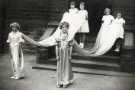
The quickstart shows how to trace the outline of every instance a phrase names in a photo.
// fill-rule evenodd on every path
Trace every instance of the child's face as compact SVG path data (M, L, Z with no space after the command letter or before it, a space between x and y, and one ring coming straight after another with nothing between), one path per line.
M108 15L110 14L110 9L105 9L105 14Z
M17 27L13 27L15 26L11 27L12 31L15 32L18 30Z
M68 28L64 25L62 27L62 31L63 33L67 33L68 32Z
M80 4L80 9L83 10L84 10L84 6L85 7L83 3Z
M70 7L71 9L75 8L75 4L74 3L70 3Z
M121 18L121 13L117 13L117 18Z

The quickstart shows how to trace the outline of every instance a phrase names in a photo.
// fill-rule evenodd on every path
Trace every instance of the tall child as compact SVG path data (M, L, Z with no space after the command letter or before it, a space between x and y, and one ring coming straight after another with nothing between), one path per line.
M111 14L111 9L107 8L105 8L104 13L105 14L102 18L102 24L97 36L96 41L94 46L91 50L91 54L92 52L94 56L102 55L108 51L113 45L115 41L114 32L115 31L111 29L112 24L114 20L114 18Z
M85 11L85 2L80 2L80 4L79 9L80 7L79 13L81 16L85 21L81 26L81 27L78 32L81 34L80 39L80 47L83 48L84 48L86 36L86 33L89 33L89 29L88 20L88 13L86 9Z
M21 79L19 78L23 77L23 72L22 74L24 65L23 55L23 52L21 46L24 41L22 37L22 33L20 32L19 31L20 27L19 23L15 22L14 22L10 24L10 27L12 31L9 33L7 43L9 43L11 56L11 61L13 72L13 76L11 76L11 78L16 79Z
M68 41L68 34L69 24L66 22L62 22L60 25L60 31L61 29L60 34L60 35L57 39L56 37L57 46L56 44L56 49L57 65L57 87L66 87L73 82L73 76L71 62L72 46L72 41Z

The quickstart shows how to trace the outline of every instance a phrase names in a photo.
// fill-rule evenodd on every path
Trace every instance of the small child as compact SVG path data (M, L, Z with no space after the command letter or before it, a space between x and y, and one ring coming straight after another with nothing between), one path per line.
M77 31L81 34L80 39L80 47L83 48L84 48L85 41L86 37L86 33L89 33L89 29L88 20L88 13L86 9L85 11L85 2L81 1L83 2L80 2L80 7L79 5L80 8L79 13L85 21L82 25L79 31Z
M123 17L122 19L122 15L119 11L116 16L116 18L113 23L113 28L117 33L116 32L116 37L118 40L118 44L117 42L115 51L118 52L120 51L121 43L123 41L124 35L124 29L125 21Z
M23 71L24 63L23 56L23 52L21 47L21 43L25 42L24 41L23 37L22 39L22 34L23 33L19 32L20 27L19 23L15 22L14 22L10 24L10 27L12 31L9 33L7 43L9 43L11 56L11 61L13 72L13 76L12 76L9 78L15 79L19 79L23 77L24 76L22 72Z
M56 39L57 45L56 44L56 49L57 65L57 87L66 87L73 82L73 76L71 64L71 60L72 48L72 41L68 41L68 35L69 23L65 22L62 22L59 27L60 27L60 34L59 38Z

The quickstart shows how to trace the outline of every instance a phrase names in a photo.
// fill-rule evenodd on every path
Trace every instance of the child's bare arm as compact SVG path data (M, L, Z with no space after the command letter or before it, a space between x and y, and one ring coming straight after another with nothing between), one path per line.
M88 12L86 10L86 20L88 20Z
M59 60L58 48L58 46L56 46L56 59Z
M34 40L30 38L24 34L22 32L22 37L27 41L32 44L38 46L40 46L40 44Z
M58 61L59 59L59 49L58 42L55 48L56 58Z
M69 59L71 59L72 55L73 46L73 42L71 40L69 43L69 48L70 50L69 55Z

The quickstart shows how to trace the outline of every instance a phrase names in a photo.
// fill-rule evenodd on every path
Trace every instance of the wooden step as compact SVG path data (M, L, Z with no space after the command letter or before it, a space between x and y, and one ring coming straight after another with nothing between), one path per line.
M85 60L81 59L83 60L76 59L72 59L71 61L73 66L76 67L85 68L96 69L101 70L116 71L120 71L120 65L117 63L103 62L97 61L99 60L95 61L97 60L94 61L90 59L91 60ZM56 65L56 61L57 61L54 57L53 59L45 60L44 59L44 64L51 65Z
M93 57L95 56L81 56L77 54L78 55L73 54L72 57L74 59L82 59L80 60L84 59L82 60L88 60L102 62L115 63L119 63L120 59L120 56L108 56L110 55L106 56L108 55L97 56Z
M118 76L123 77L127 77L131 76L129 77L133 76L134 78L135 74L133 73L129 73L117 71L113 71L103 70L93 69L87 68L89 69L85 68L77 67L73 67L73 72L75 73L88 74L98 75L111 76ZM56 65L41 64L40 64L36 64L35 66L34 64L32 68L34 69L45 70L49 70L56 71Z

